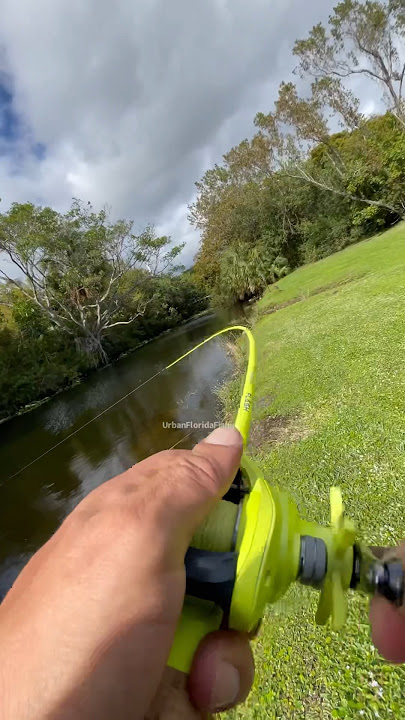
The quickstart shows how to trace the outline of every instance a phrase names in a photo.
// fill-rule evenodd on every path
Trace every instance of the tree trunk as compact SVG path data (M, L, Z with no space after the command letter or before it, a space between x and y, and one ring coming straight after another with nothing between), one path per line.
M404 219L404 213L397 208L387 203L361 197L357 195L354 195L346 190L340 190L315 179L315 178L302 172L301 167L296 169L301 172L301 175L297 175L286 172L286 176L300 180L318 187L322 190L327 191L342 197L345 197L351 200L388 210L397 215L400 220Z
M106 365L108 362L108 356L102 345L101 336L98 332L94 334L90 332L84 336L76 338L76 343L78 350L87 356L91 361L94 366L98 366L99 364Z

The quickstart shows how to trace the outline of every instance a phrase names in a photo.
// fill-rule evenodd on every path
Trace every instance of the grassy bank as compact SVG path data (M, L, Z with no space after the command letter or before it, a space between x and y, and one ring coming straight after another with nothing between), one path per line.
M270 482L289 490L306 518L328 522L329 486L337 484L342 488L347 514L353 518L364 538L372 544L393 544L405 538L405 229L403 223L380 236L351 247L320 262L301 268L271 287L257 306L254 332L258 346L258 377L251 450ZM405 718L405 669L388 666L371 645L367 617L367 601L351 596L349 622L339 635L314 625L317 592L295 587L281 604L268 610L255 650L257 673L254 689L246 705L228 715L232 717L300 719L325 718ZM234 381L226 390L227 405L234 408L240 381Z

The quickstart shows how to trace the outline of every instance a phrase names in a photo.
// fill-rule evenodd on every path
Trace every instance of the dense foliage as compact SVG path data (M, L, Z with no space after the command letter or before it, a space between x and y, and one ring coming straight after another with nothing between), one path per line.
M181 248L171 246L169 238L155 236L152 228L147 228L139 237L132 234L132 224L124 221L111 223L106 212L94 213L91 207L75 201L70 211L63 216L48 208L16 204L6 213L0 216L0 248L2 256L14 262L14 266L3 263L0 270L4 282L0 285L0 418L15 412L22 406L42 398L73 382L90 369L108 361L199 312L207 306L206 293L197 287L191 271L183 272L173 263ZM16 279L16 265L20 271Z
M403 96L405 69L399 50L404 39L405 25L403 4L395 1L383 2L344 0L335 7L328 30L319 23L312 29L307 39L296 41L293 51L300 61L296 71L305 79L306 94L302 97L293 82L282 82L274 108L270 113L259 112L255 119L256 133L225 154L222 164L208 170L197 185L197 199L190 209L190 220L203 234L195 270L200 281L211 289L217 301L244 299L260 294L265 286L295 267L330 254L350 243L393 224L405 213L405 106ZM359 74L370 83L371 98L386 105L386 114L368 118L360 112L360 105L346 81Z

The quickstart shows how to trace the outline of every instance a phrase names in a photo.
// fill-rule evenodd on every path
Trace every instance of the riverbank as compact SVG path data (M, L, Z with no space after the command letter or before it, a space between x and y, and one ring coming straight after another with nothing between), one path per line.
M214 315L213 308L207 308L185 319L178 323L174 326L166 329L156 335L149 338L137 344L118 355L105 365L96 367L90 367L73 380L67 383L48 395L33 402L28 403L24 405L16 412L3 418L0 417L0 425L38 408L60 394L80 384L93 373L100 372L106 368L110 367L123 358L130 355L144 346L152 342L169 333L174 329L179 328L192 321L207 316Z
M329 486L337 484L342 489L347 515L353 518L364 541L379 545L395 545L404 538L405 414L405 223L383 234L348 248L317 263L301 268L269 288L255 309L253 325L258 349L257 393L254 405L250 452L260 464L268 481L289 491L305 517L328 523L329 509ZM404 717L405 669L392 667L382 661L370 642L366 600L351 595L348 623L339 634L313 624L318 593L297 586L275 607L268 609L255 649L257 672L253 691L245 706L230 713L229 717L298 720L341 718L397 718ZM229 418L234 413L240 388L240 377L232 381L222 393Z

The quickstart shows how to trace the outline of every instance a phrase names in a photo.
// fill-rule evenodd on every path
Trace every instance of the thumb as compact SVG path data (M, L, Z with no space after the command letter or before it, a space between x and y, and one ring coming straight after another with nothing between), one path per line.
M405 605L400 608L393 607L385 598L376 596L372 599L370 607L370 620L372 628L372 636L373 642L379 651L390 663L405 663ZM388 553L383 556L383 561L395 558L401 560L405 569L405 543L403 545L397 548L391 548Z
M154 462L164 463L165 482L160 484L161 491L159 505L164 508L164 515L159 522L165 523L165 536L176 541L176 557L182 556L182 560L193 535L198 527L229 488L239 467L243 446L242 437L234 427L222 427L215 430L191 451L169 451L171 461L170 476L167 465L168 453L162 453L154 457Z
M234 426L220 427L216 429L194 447L193 452L194 457L207 458L216 466L216 477L214 489L216 496L222 497L228 489L239 467L243 446L242 436Z
M194 467L194 475L193 492L187 500L192 502L187 508L191 522L190 530L192 535L214 506L225 494L229 488L238 470L243 450L243 443L241 435L235 427L230 426L217 428L192 449L192 460Z

